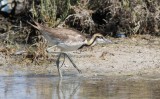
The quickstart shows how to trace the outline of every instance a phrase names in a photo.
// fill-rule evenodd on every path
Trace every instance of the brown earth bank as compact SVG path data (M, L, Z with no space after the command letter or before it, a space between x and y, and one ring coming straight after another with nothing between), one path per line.
M68 53L82 72L80 75L66 58L65 62L62 68L63 74L65 76L73 76L73 75L85 77L101 76L130 75L156 75L160 74L160 38L152 36L146 35L138 35L130 38L109 38L114 42L111 44L105 44L97 45L89 47L81 48L83 49L74 52L70 52ZM55 59L52 59L52 61L48 63L48 62L42 64L42 65L29 62L23 60L14 55L8 56L7 56L2 53L0 53L0 74L1 76L16 75L45 75L58 76L57 67L56 69ZM50 57L55 55L50 53L49 52Z

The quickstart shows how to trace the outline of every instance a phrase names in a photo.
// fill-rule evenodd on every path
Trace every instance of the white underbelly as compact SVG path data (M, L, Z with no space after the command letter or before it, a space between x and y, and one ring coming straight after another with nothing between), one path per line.
M62 51L74 51L80 48L83 44L82 43L80 44L76 44L72 45L74 44L70 45L67 45L63 43L61 43L57 45L61 50Z

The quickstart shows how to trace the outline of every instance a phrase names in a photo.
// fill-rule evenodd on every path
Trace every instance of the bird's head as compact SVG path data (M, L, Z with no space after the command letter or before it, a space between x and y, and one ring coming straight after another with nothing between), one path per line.
M94 34L88 41L86 38L85 43L88 45L95 45L97 43L103 44L104 43L112 43L112 41L105 38L102 34L98 33Z

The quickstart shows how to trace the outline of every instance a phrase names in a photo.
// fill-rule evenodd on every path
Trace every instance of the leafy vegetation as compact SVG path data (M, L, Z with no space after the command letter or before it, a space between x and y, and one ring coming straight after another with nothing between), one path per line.
M18 12L24 12L19 14L13 13L9 14L7 18L5 15L1 16L0 23L1 28L0 29L0 43L8 45L2 49L8 49L4 51L9 54L11 48L12 50L12 45L16 45L18 41L18 43L22 44L26 44L32 41L33 38L37 43L37 38L39 37L39 33L35 32L35 29L32 29L25 21L31 21L31 16L35 20L45 25L53 28L58 26L75 28L83 33L92 35L97 32L99 32L105 35L115 36L118 33L123 33L128 36L131 36L135 34L148 34L158 36L160 36L160 0L23 0L29 2L27 3L19 2L24 4L21 4L20 8L15 7L14 10L18 10ZM45 52L37 54L29 50L28 52L32 53L33 59L40 57L45 57ZM34 45L37 46L38 53L42 50L40 45ZM25 10L22 5L27 6ZM45 50L46 46L43 46ZM36 42L32 42L32 44L34 43Z

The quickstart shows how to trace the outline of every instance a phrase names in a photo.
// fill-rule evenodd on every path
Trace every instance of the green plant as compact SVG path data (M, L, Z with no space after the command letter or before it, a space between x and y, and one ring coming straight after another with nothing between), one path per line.
M53 0L41 0L40 6L38 10L36 3L35 5L35 1L33 1L32 6L32 14L34 18L37 18L41 20L47 24L49 26L54 27L60 22L57 22L56 17L57 12L57 8L55 0L51 1Z
M41 0L40 3L39 7L34 0L32 4L32 14L35 19L37 19L37 18L41 20L47 24L48 26L53 27L57 26L60 22L64 21L65 19L69 14L69 12L71 7L71 3L73 4L74 1L74 3L75 4L76 4L75 2L77 2L80 0Z

